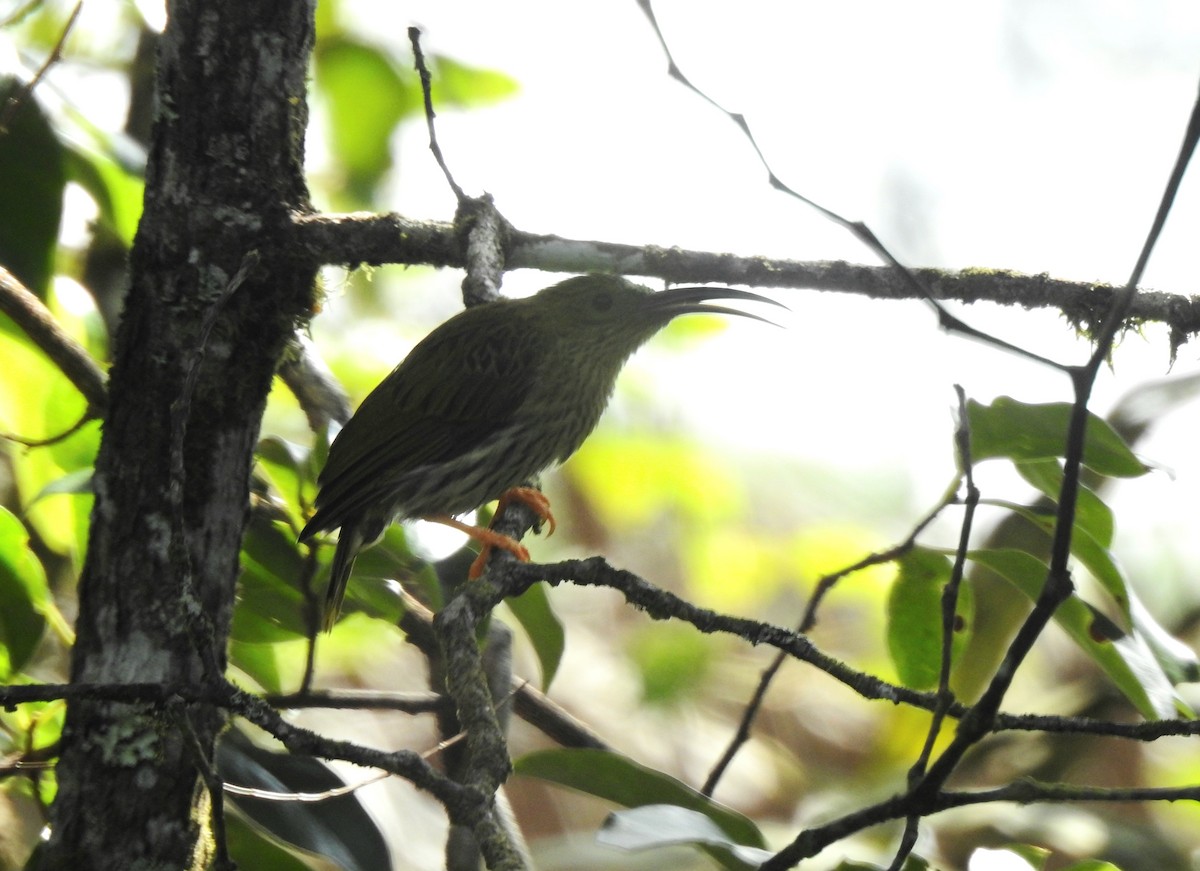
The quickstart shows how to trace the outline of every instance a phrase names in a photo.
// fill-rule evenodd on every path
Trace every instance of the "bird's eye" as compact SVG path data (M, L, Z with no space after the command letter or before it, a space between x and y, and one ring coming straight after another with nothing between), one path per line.
M610 293L601 291L596 293L592 296L591 303L593 310L599 313L603 313L608 311L612 308L614 301Z

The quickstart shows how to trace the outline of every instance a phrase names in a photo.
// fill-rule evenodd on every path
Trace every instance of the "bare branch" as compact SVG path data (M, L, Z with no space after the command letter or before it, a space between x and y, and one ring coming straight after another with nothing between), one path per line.
M890 268L837 261L800 261L565 238L554 235L528 233L515 228L510 231L506 263L508 269L529 268L550 272L577 273L596 271L655 277L674 283L709 282L830 291L886 300L918 300L924 298ZM295 215L291 243L292 256L312 262L349 265L396 263L466 268L466 261L452 223L411 220L397 214L354 214ZM912 273L940 300L1058 310L1071 324L1084 329L1099 325L1115 291L1111 285L985 268L957 270L915 269ZM1134 322L1162 323L1170 327L1173 348L1200 331L1200 298L1147 290L1138 292L1127 315Z
M872 566L885 564L896 560L912 550L919 536L956 498L955 489L949 489L939 504L917 523L905 540L886 550L870 554L853 564L823 577L817 582L796 630L797 633L806 634L816 625L818 608L826 596L843 578ZM787 659L786 651L781 650L763 672L756 687L741 716L738 728L722 756L708 776L700 791L711 798L720 779L740 748L749 740L753 723L765 699L769 686Z
M457 184L445 160L437 139L434 120L436 116L434 111L432 97L432 78L425 61L424 54L420 44L421 30L413 25L407 30L414 57L414 61L421 83L424 102L424 108L429 138L429 147L448 184L460 203L467 198L462 188Z
M87 400L91 417L101 417L107 407L108 397L106 375L84 348L62 329L46 306L10 272L0 266L0 311L12 319L57 366Z
M61 59L64 45L82 9L82 0L78 1L70 15L59 37L50 53L31 79L7 100L0 112L0 136L7 133L9 124L21 106L30 96L52 66ZM17 14L23 14L23 9Z
M315 432L325 431L331 420L343 425L351 414L349 399L345 390L315 350L307 336L298 332L294 336L286 351L279 369L279 376L293 393L306 416L310 427Z

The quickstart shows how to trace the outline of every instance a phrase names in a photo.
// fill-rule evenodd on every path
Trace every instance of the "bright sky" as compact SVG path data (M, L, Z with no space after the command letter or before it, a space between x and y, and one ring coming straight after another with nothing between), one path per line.
M684 72L726 106L745 113L779 175L794 188L849 217L865 220L902 260L917 266L1010 268L1074 279L1123 283L1131 269L1176 152L1200 77L1200 6L1185 0L1098 3L1079 0L793 3L753 0L732 6L663 0L654 7ZM770 190L750 148L726 119L665 76L665 59L635 2L414 2L399 6L362 0L353 6L368 32L400 43L409 23L422 26L426 50L509 73L523 84L521 97L484 111L439 114L439 139L458 180L469 191L491 191L503 213L520 228L577 237L788 257L873 262L860 245L801 205ZM934 500L948 480L953 383L981 401L1006 393L1031 402L1069 399L1066 379L1006 355L938 332L933 316L917 303L885 304L788 289L777 294L795 310L784 333L746 322L664 361L655 382L710 437L760 450L796 452L851 469L908 468L919 506ZM1122 489L1139 511L1119 513L1129 549L1151 546L1141 532L1168 517L1190 528L1200 465L1192 456L1200 411L1177 412L1142 448L1178 476L1155 475ZM1144 284L1175 293L1194 292L1195 241L1200 233L1200 172L1191 171ZM978 307L963 310L973 324L1061 360L1083 361L1087 350L1056 315ZM411 216L449 218L454 205L419 133L402 138L393 207ZM1103 412L1127 389L1167 373L1165 333L1153 328L1125 341L1092 406ZM507 289L528 292L546 284L541 275L513 275ZM1186 346L1174 374L1196 370L1196 350ZM650 347L638 359L660 362Z
M1131 269L1176 152L1200 79L1200 5L1193 0L977 0L973 2L789 2L749 0L731 4L663 0L654 4L678 61L693 80L729 108L746 113L778 175L799 191L848 217L866 221L903 261L915 266L1008 268L1072 279L1123 283ZM523 85L520 97L485 110L439 112L439 139L459 183L470 193L489 191L507 218L522 229L580 238L809 259L873 262L861 245L805 207L771 190L749 146L727 119L667 77L665 59L635 0L409 0L343 0L367 35L405 57L409 24L422 26L426 51L510 74ZM669 411L718 443L751 452L810 458L843 471L856 490L878 500L884 474L908 480L913 520L935 501L950 479L954 383L982 402L1004 393L1026 401L1069 400L1066 379L998 351L939 333L934 316L918 303L888 304L808 291L770 290L793 309L783 330L732 320L726 332L670 354L650 344L631 365ZM1171 415L1140 450L1176 474L1155 473L1117 489L1118 560L1139 570L1133 580L1152 608L1163 587L1198 584L1179 568L1197 564L1200 402ZM1197 288L1196 240L1200 238L1200 172L1192 168L1144 283L1156 289L1189 295ZM450 219L455 204L428 152L423 130L414 125L398 136L400 171L387 206L414 218ZM1059 360L1082 362L1088 350L1055 315L978 306L962 311L972 324ZM1103 413L1123 392L1167 373L1166 333L1154 328L1124 340L1092 406ZM505 285L509 293L530 292L547 284L546 276L515 274ZM81 33L100 24L112 7L86 3ZM1183 349L1175 376L1200 371L1195 343ZM454 274L446 273L445 316L454 309Z
M1200 81L1200 6L1192 0L986 0L978 2L703 3L661 0L654 5L677 60L692 79L725 105L746 115L779 176L796 189L850 218L865 220L901 259L914 266L1009 268L1079 280L1125 281L1154 211ZM439 112L439 139L459 183L469 192L490 191L506 217L522 229L585 238L786 257L872 262L872 257L843 231L770 188L748 144L726 119L666 76L665 58L635 1L459 0L342 0L361 32L406 57L408 25L421 26L425 50L512 75L523 87L519 97L485 110ZM934 501L948 481L954 382L980 401L1005 393L1030 402L1069 399L1067 380L1010 356L939 332L933 315L918 303L886 304L806 291L775 291L794 310L782 332L745 321L676 355L645 349L632 364L639 374L653 370L654 391L710 438L749 450L805 456L866 476L873 469L904 470L919 507ZM1154 475L1121 488L1135 510L1117 511L1128 552L1190 546L1200 468L1194 446L1199 404L1172 415L1141 450L1177 473ZM1200 173L1192 169L1144 284L1185 295L1196 286L1195 240L1200 237ZM423 129L409 128L398 139L400 171L388 206L412 217L450 219L454 202L428 152ZM976 306L962 312L973 324L1060 360L1083 361L1087 350L1056 315ZM1155 327L1125 341L1092 406L1103 412L1126 390L1167 373L1165 333ZM547 283L544 275L512 274L505 290L529 293ZM1188 345L1175 368L1176 375L1197 371L1197 351ZM81 33L102 25L101 7L86 7Z

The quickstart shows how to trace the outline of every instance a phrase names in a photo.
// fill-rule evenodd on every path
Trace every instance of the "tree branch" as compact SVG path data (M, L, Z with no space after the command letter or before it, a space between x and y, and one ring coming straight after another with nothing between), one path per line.
M809 262L587 240L524 232L511 229L506 267L559 272L604 271L655 277L674 283L709 282L830 291L888 300L918 300L923 298L891 268L836 261ZM463 268L467 265L453 223L412 220L394 213L382 215L357 213L353 214L294 215L290 243L291 254L312 263L348 265L398 263ZM986 302L1025 308L1058 310L1075 326L1086 329L1101 322L1115 291L1113 285L1053 278L1045 274L1029 275L1007 270L972 268L956 271L917 268L911 272L937 299L967 303ZM1200 298L1142 289L1126 315L1134 323L1162 323L1170 327L1172 350L1200 331Z
M0 266L0 311L14 321L55 364L87 400L89 417L102 417L108 403L107 376L83 347L60 326L46 306L10 272Z

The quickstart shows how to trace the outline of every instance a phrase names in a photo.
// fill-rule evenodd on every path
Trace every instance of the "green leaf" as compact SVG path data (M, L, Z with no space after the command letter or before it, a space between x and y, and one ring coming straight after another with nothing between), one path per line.
M272 871L309 871L311 865L296 856L263 829L255 824L237 808L236 804L231 798L226 808L225 821L226 845L231 859L241 868L268 868Z
M1144 717L1151 719L1174 716L1181 702L1161 668L1143 641L1132 635L1124 635L1105 617L1077 596L1073 595L1058 607L1053 618L1097 664ZM974 550L968 554L970 559L991 569L1010 582L1030 599L1036 601L1042 590L1048 569L1044 562L1023 551L1011 549Z
M645 627L635 635L629 646L629 654L637 666L641 679L644 699L651 704L667 704L694 697L697 688L706 685L719 640L695 631L692 626L675 623L666 623Z
M263 512L254 511L248 524L242 546L240 592L231 632L232 637L242 642L273 643L308 637L310 618L307 609L324 601L324 592L334 548L321 542L302 546L297 542L295 529L290 524L271 519ZM394 524L387 529L379 543L363 551L356 560L346 598L344 613L356 608L394 624L404 611L395 580L409 581L429 575L426 564L410 555L403 527ZM308 547L316 547L320 564L315 569L309 564ZM312 590L306 591L303 584L311 571ZM277 463L276 471L285 467Z
M683 783L663 773L645 767L622 755L613 752L593 749L562 749L535 752L524 756L514 762L514 773L559 784L615 803L624 807L669 804L699 812L708 817L735 843L752 847L765 848L767 844L761 833L751 820L736 812L715 802Z
M257 643L240 641L236 638L231 638L229 648L230 666L255 682L261 691L271 693L279 693L283 691L283 679L280 668L279 657L280 646L273 643ZM238 622L238 613L235 609L234 623ZM249 634L243 629L243 634Z
M318 802L280 801L244 796L230 796L229 800L256 823L277 838L337 863L342 869L370 871L390 867L390 859L385 842L378 827L352 791ZM313 758L289 753L275 753L258 747L236 730L227 733L219 745L216 759L219 775L229 783L275 793L325 793L346 785L335 773Z
M37 296L45 300L53 273L66 176L62 146L34 95L26 93L17 109L8 122L8 129L0 139L0 203L8 204L0 212L0 262ZM14 77L4 77L0 82L0 107L23 86Z
M886 871L884 866L849 860L836 865L831 871ZM928 861L911 853L905 860L902 871L927 871L930 867Z
M516 80L501 72L470 67L443 55L438 55L433 58L433 93L435 105L460 107L485 106L505 100L518 92L519 86Z
M1094 491L1081 484L1077 493L1075 522L1078 528L1085 530L1104 548L1111 547L1114 530L1113 512ZM1016 469L1024 479L1057 504L1061 490L1063 473L1060 463L1055 460L1015 462Z
M309 629L308 602L302 587L307 567L291 528L285 524L266 519L260 512L253 512L246 527L240 558L242 572L239 581L239 595L231 629L231 637L242 642L263 643L292 640L298 637L307 637Z
M1174 636L1157 621L1135 593L1130 589L1130 610L1134 631L1143 638L1155 658L1172 684L1188 683L1200 681L1200 658L1190 646Z
M391 137L400 120L421 111L423 103L416 75L398 68L387 54L373 47L345 36L338 36L322 40L315 55L316 84L325 97L329 120L327 134L333 152L347 176L347 186L362 202L371 202L373 190L380 177L392 167Z
M12 452L11 470L16 489L25 508L23 519L53 551L72 558L80 558L92 501L90 495L76 495L72 498L30 500L32 496L62 480L63 476L92 465L99 440L99 424L94 422L86 425L65 439L53 445L25 450L13 450L8 444L0 444L0 452ZM20 377L0 378L0 429L34 440L63 434L78 423L87 403L61 373L23 334L18 335L0 328L0 356L6 373L20 373Z
M270 436L261 440L256 447L256 471L268 484L279 505L298 525L301 521L301 507L310 485L311 451L307 448L276 436Z
M940 676L943 641L942 612L942 593L951 577L952 562L943 554L921 548L916 548L897 560L898 575L891 588L887 603L887 638L889 652L901 683L916 689L926 689L936 686ZM956 662L968 642L973 621L973 597L969 584L960 584L956 613L957 620L951 643L951 661Z
M597 836L598 843L627 850L639 850L682 845L691 845L707 848L725 868L753 871L773 855L770 851L757 847L749 847L732 840L708 815L678 806L665 804L644 806L609 814Z
M385 532L380 542L359 554L348 586L343 612L357 608L374 617L393 623L398 621L404 610L397 588L399 581L405 584L416 583L428 595L429 591L438 587L432 568L411 552L404 527L400 524L392 524ZM328 575L323 571L318 578L327 582ZM331 558L333 549L327 549Z
M29 546L29 537L21 522L7 509L0 507L0 678L7 681L29 661L44 633L46 622L43 612L51 600L44 569Z
M298 589L306 561L300 552L300 546L291 527L281 522L268 519L255 513L247 525L247 531L243 543L243 554L293 587Z
M972 457L977 461L1001 456L1016 461L1053 459L1064 456L1069 421L1073 407L1067 403L1026 404L1008 397L997 397L990 406L973 401L968 401L968 420L970 427ZM1117 433L1102 419L1089 412L1083 461L1086 466L1101 474L1120 477L1137 477L1148 471Z
M1112 555L1093 538L1088 531L1076 524L1071 541L1071 553L1100 583L1110 595L1128 621L1130 617L1129 610L1130 596L1125 580ZM1000 500L989 500L989 504L1005 507L1024 518L1051 537L1055 526L1055 515L1013 503Z
M521 596L509 598L506 602L510 610L525 631L538 658L542 676L541 686L544 691L548 689L556 673L565 649L565 633L561 622L553 610L544 584L534 584Z
M98 209L101 223L128 248L132 243L143 208L144 196L144 181L140 174L124 166L111 155L89 146L69 142L66 147L65 164L70 180L76 182L90 194Z

